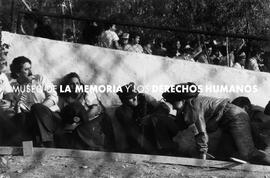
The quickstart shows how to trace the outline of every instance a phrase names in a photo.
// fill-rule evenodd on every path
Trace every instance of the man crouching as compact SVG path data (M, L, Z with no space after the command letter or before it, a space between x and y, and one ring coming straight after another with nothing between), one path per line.
M184 122L189 125L194 124L199 132L195 137L196 144L197 144L201 159L206 159L206 154L208 150L208 138L207 131L214 131L219 127L231 135L235 144L237 148L240 159L248 161L252 163L270 165L270 157L265 152L257 150L254 145L252 138L250 127L249 118L248 114L242 109L237 106L230 103L228 99L220 99L211 97L199 96L199 91L198 87L193 83L182 83L170 88L168 91L163 93L162 95L165 100L173 105L173 108L177 110L177 117L184 115ZM181 90L181 88L197 88L196 90Z

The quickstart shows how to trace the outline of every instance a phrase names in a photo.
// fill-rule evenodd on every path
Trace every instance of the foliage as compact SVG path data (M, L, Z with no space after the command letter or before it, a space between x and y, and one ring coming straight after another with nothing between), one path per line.
M173 28L177 27L191 29L197 29L209 31L237 33L255 35L266 35L270 36L269 32L270 26L270 0L72 0L73 10L73 14L76 15L104 19L117 20L123 22L127 22L143 24L150 24L154 26L168 26ZM44 12L50 12L61 13L61 5L65 0L26 0L31 7ZM16 1L16 9L21 8L25 8L20 1Z

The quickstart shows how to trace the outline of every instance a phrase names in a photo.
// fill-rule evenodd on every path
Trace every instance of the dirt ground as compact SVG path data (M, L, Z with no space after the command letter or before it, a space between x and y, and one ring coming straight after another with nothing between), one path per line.
M82 159L81 157L69 158L71 157L49 156L40 155L39 159L31 157L15 156L5 156L4 158L7 162L8 168L5 174L0 175L0 178L10 177L26 178L76 178L78 177L93 178L97 177L102 178L143 178L147 177L152 178L159 177L163 178L167 177L184 178L229 178L233 177L264 178L270 178L270 172L266 173L256 172L247 172L243 171L209 168L187 167L187 166L163 164L158 164L142 162L138 163L133 162L105 161L102 159Z

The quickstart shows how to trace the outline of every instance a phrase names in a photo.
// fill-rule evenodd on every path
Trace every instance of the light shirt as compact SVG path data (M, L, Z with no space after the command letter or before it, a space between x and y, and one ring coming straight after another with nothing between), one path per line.
M13 90L6 75L7 74L1 73L0 76L0 99L2 99L5 94L9 93L13 93Z
M30 109L33 104L42 103L46 100L49 99L53 101L54 105L49 108L53 111L59 111L59 108L57 104L58 102L58 96L56 90L55 92L55 87L52 82L48 80L49 79L45 77L40 75L34 75L32 80L30 84L21 85L17 82L11 83L14 87L14 92L17 99L17 100L22 102L27 108L28 109Z
M110 48L114 48L113 43L115 41L119 41L119 37L118 36L115 32L110 30L108 30L104 31L101 35L100 42L101 42L101 46L103 47Z

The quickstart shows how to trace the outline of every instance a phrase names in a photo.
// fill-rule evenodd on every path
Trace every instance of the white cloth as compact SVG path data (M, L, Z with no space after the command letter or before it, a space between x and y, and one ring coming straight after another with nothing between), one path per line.
M9 93L13 93L13 90L6 75L7 74L1 73L0 76L0 99L2 99L5 94Z
M242 69L244 69L244 66L240 65L237 61L233 66L233 68Z
M101 46L103 47L110 48L114 48L113 43L115 41L119 41L119 37L118 36L115 32L110 30L108 30L104 31L101 35L101 39L100 37L101 42Z
M58 104L57 106L58 100L58 96L56 90L55 92L55 87L52 83L52 82L48 80L49 79L45 77L40 75L34 75L33 78L32 82L30 84L22 85L21 85L17 82L12 83L15 95L18 101L20 101L29 109L30 109L32 105L38 103L42 103L46 100L49 99L53 101L54 105L49 108L53 111L58 111L59 109Z
M258 63L256 58L254 56L252 59L251 57L248 61L248 69L251 70L256 71L260 71Z

